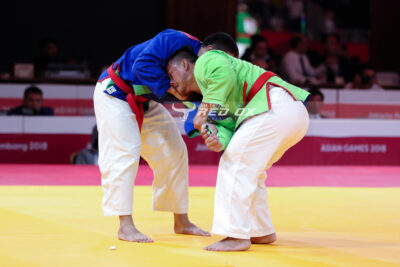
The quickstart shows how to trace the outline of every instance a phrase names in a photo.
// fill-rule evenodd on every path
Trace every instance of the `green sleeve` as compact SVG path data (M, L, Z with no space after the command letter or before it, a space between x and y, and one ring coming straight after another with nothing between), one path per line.
M217 136L221 143L223 147L223 150L225 150L229 143L234 133L233 131L221 125L217 124L213 124L217 129ZM193 138L201 134L200 133L197 129L195 129L188 134L189 138Z
M199 131L196 129L193 130L187 134L189 138L193 138L199 135L200 135L200 131Z
M233 131L221 125L215 124L214 124L216 127L218 131L217 132L217 136L221 143L223 147L223 150L225 150L229 143L234 133Z
M230 93L236 88L237 76L232 66L226 56L212 50L202 55L197 61L195 67L195 77L197 84L198 84L203 96L202 102L212 104L223 105L225 104Z

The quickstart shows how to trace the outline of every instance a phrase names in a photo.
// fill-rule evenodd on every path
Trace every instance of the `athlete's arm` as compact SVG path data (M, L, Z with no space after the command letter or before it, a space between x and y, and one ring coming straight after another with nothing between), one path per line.
M207 147L216 152L219 152L226 149L234 133L233 131L221 125L217 124L205 123L202 128L201 134L204 140Z
M195 128L201 132L203 129L203 136L206 140L207 145L211 144L210 138L214 139L214 143L218 141L222 144L223 143L222 147L225 148L229 142L234 132L230 130L228 135L224 132L219 136L222 138L218 138L218 131L207 138L204 133L204 126L207 122L208 115L212 109L218 106L224 106L226 103L229 95L236 87L237 77L232 67L225 56L218 54L217 52L209 51L200 57L196 63L195 70L194 72L196 80L202 92L203 98L193 122Z
M187 107L192 109L188 114L186 120L184 124L184 128L186 133L189 138L193 138L201 134L206 141L207 146L212 150L217 151L208 145L207 142L209 132L204 130L204 125L202 132L198 131L194 126L193 120L197 113L197 107L201 103L191 103ZM233 135L233 130L229 129L218 123L218 121L214 121L211 123L206 123L211 129L213 133L215 132L220 144L223 146L219 151L225 149L229 143ZM185 105L189 104L185 101ZM193 110L194 104L196 106Z
M193 121L194 127L201 132L202 130L203 125L207 122L208 114L210 113L211 109L217 106L216 104L211 104L202 102L199 107L195 117Z

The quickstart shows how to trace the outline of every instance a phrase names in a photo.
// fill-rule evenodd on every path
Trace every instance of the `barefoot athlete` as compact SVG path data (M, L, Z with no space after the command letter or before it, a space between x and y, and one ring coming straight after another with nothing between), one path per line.
M241 60L232 57L221 51L211 50L198 57L189 51L178 51L169 61L167 69L172 85L182 99L188 99L194 93L202 94L203 97L194 121L195 128L200 131L208 147L215 151L225 150L220 160L218 171L215 197L212 233L227 237L205 248L212 251L234 251L247 250L252 243L265 244L274 242L276 238L269 211L265 184L266 172L291 147L303 138L308 128L309 120L307 111L303 103L308 97L308 92L286 82L273 73ZM213 113L214 120L209 119L209 113ZM222 133L221 126L226 130Z
M222 49L233 54L237 53L237 48L233 39L227 34L217 33L209 36L202 45L198 39L183 32L169 29L160 33L150 40L131 47L101 75L97 83L94 94L94 106L99 135L99 167L101 172L103 193L103 212L105 216L119 216L120 226L118 233L119 239L128 241L141 242L153 242L150 238L141 233L135 226L132 217L133 189L138 167L140 155L146 160L154 172L153 193L153 210L174 212L174 233L207 236L208 232L202 230L190 222L188 218L188 159L186 146L174 121L166 109L159 103L169 88L170 81L165 71L168 60L175 51L183 47L188 47L195 53L202 53L210 49Z

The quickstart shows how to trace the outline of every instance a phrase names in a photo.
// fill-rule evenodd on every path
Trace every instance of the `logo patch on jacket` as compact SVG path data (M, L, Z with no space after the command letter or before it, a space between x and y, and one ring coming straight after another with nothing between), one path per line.
M112 94L117 91L115 87L113 86L110 87L106 89L107 93L111 95Z

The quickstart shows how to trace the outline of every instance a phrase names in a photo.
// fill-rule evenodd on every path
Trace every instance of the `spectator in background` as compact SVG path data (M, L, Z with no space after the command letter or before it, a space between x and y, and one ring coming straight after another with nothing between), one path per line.
M328 34L323 36L322 41L324 48L324 54L322 62L325 68L325 72L326 82L339 85L343 85L347 82L351 80L354 75L347 56L346 51L342 50L340 42L340 38L338 34Z
M308 58L305 53L308 47L307 40L303 35L299 35L292 38L290 42L291 50L284 55L282 62L282 73L285 78L290 82L296 84L306 84L304 83L318 84L323 77L324 68L319 67L314 69L310 63Z
M362 89L380 90L384 89L379 85L377 84L376 79L376 73L374 69L370 67L367 67L362 70L361 75Z
M301 32L301 20L304 15L304 5L303 0L285 0L285 5L288 11L288 18L289 20L287 26L288 30L295 32Z
M260 32L258 24L256 20L248 11L248 6L244 0L240 0L238 5L237 22L237 44L239 51L239 58L243 55L245 51L251 44L251 39L250 41L251 36Z
M42 54L39 58L35 60L35 74L37 77L54 78L76 78L81 79L90 77L90 72L88 67L88 63L86 59L79 59L75 56L68 56L70 57L61 56L59 52L59 48L57 42L53 39L43 39L41 42Z
M81 150L73 159L73 164L82 165L98 165L98 135L97 126L96 124L93 128L91 138L91 146L90 148Z
M327 118L319 113L323 105L324 97L324 96L320 90L316 87L312 87L309 91L310 94L307 102L306 107L308 111L310 119L316 119Z
M347 84L344 88L351 89L360 89L379 90L384 90L381 86L377 84L376 79L376 73L374 69L368 66L363 69L360 73L355 75L352 82Z
M282 9L278 8L276 9L276 13L269 18L269 28L272 30L279 32L281 32L285 30L285 23L284 16L284 12Z
M23 104L8 111L7 115L31 115L50 116L54 115L53 110L52 108L48 107L44 107L42 106L43 100L43 92L38 87L32 86L25 89L24 93Z
M358 73L353 77L353 81L346 84L345 87L347 89L361 89L362 87L362 82L361 75L362 74Z
M271 70L275 67L275 63L273 59L274 57L273 58L274 53L269 49L267 39L264 37L260 35L256 34L251 37L251 45L245 52L241 59L252 63L265 69L269 68Z
M332 10L326 10L325 12L324 19L323 32L326 34L332 34L336 31L335 14Z
M45 71L49 68L49 64L61 64L66 62L62 59L59 54L59 48L57 43L54 39L48 38L45 39L41 40L42 55L35 61L35 68L36 76L43 76Z

